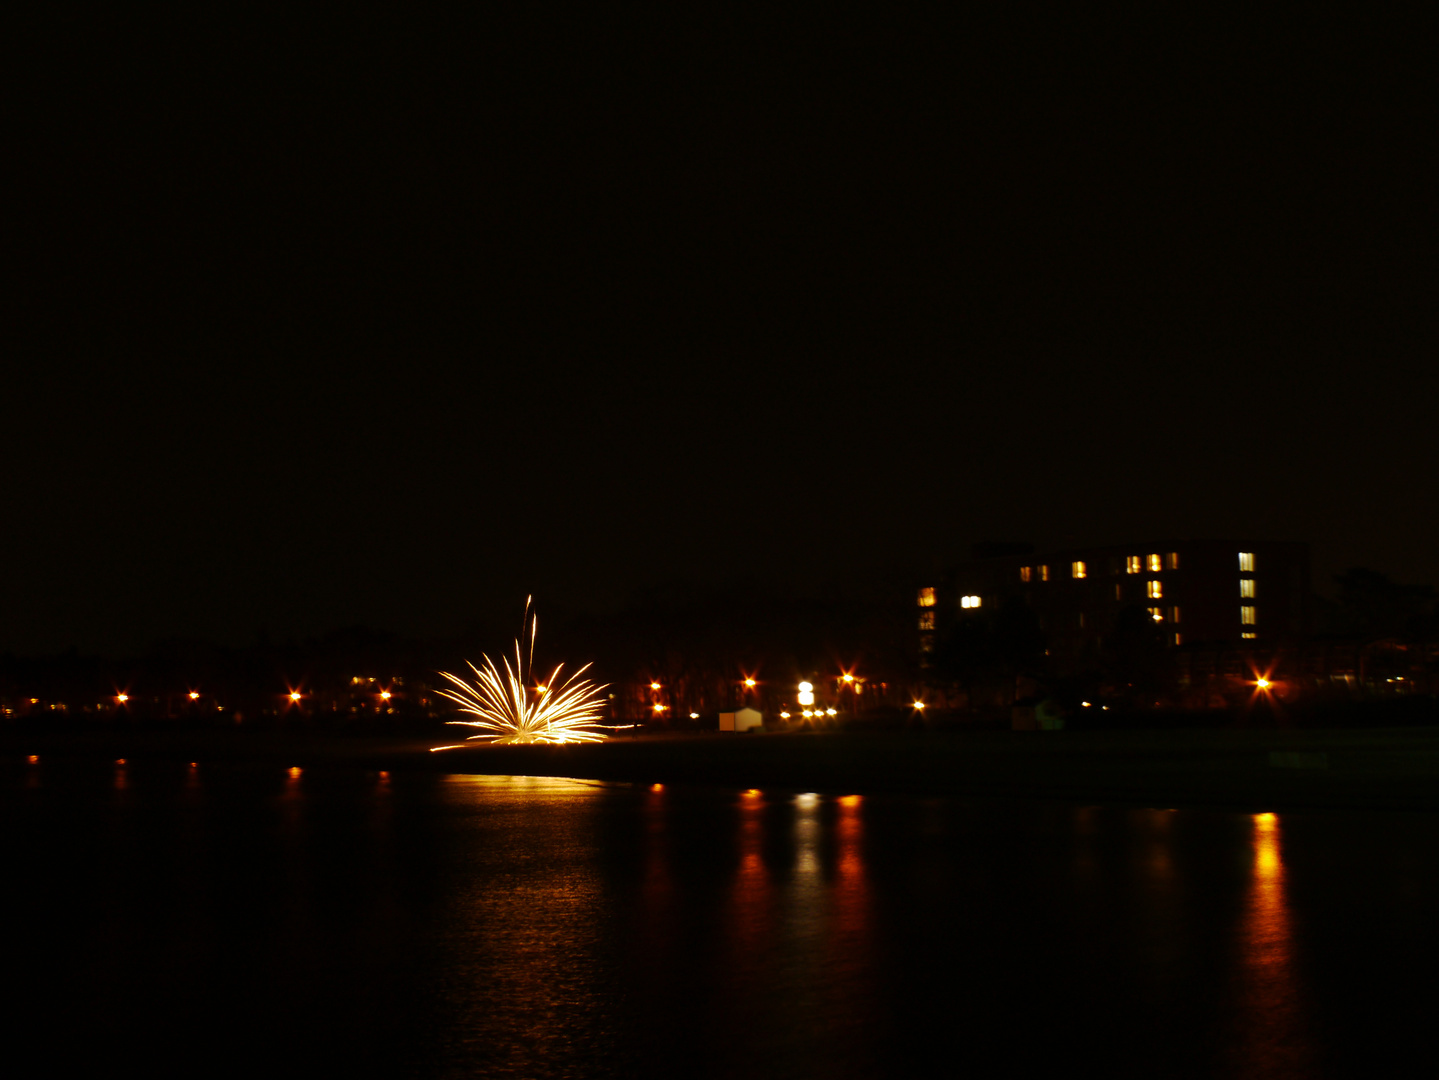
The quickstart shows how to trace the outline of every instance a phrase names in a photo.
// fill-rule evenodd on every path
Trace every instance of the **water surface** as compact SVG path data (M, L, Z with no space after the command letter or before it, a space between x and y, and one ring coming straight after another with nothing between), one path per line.
M1121 1075L1336 1075L1393 1070L1427 1048L1430 986L1439 952L1435 817L1403 814L1249 814L629 786L556 779L386 774L229 766L10 759L0 763L0 839L13 912L7 972L25 999L10 1015L57 1067L121 1065L163 1074L245 1066L281 1075L345 1072L410 1076L740 1076L1015 1075L1080 1066Z

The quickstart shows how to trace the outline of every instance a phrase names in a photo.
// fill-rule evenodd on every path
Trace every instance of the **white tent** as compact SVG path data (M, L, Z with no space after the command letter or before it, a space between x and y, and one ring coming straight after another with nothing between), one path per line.
M733 712L719 712L719 730L742 732L752 730L762 730L762 713L752 708L745 707Z

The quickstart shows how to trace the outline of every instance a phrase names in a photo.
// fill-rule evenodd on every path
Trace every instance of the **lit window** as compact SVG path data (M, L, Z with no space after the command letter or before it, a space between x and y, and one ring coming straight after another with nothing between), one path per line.
M1251 605L1241 605L1241 621L1242 625L1256 625L1256 607Z
M1173 634L1173 641L1174 645L1179 646L1182 642L1182 637L1180 633L1177 632Z
M1160 572L1163 568L1163 563L1162 556L1156 553L1148 555L1148 568L1150 572Z
M1027 583L1031 581L1032 573L1032 568L1028 566L1020 567L1020 580Z
M934 607L936 602L935 590L933 587L920 588L918 595L918 606L923 607Z
M1179 557L1179 553L1175 552L1170 552L1167 556L1167 568L1171 570L1178 570L1180 564Z
M1049 579L1049 568L1046 564L1039 566L1040 580L1046 583Z
M1147 593L1148 597L1157 599L1162 597L1162 584L1160 580L1156 579L1150 579L1147 584Z
M1163 621L1163 612L1161 607L1150 607L1148 610L1150 617L1157 623Z
M1249 552L1241 552L1238 557L1239 559L1239 568L1241 572L1254 572L1255 566L1255 558L1253 553Z
M1253 632L1242 632L1241 637L1244 639L1253 639L1257 638L1257 634Z
M1180 609L1177 605L1170 609L1170 621L1177 624L1181 621L1180 614Z
M977 608L981 607L981 598L976 595L966 595L961 598L961 607L966 609Z
M1241 578L1239 583L1240 587L1240 596L1243 598L1255 598L1255 580L1252 578Z
M1137 574L1142 572L1142 560L1140 556L1135 555L1133 556L1128 556L1126 560L1126 571L1130 574Z
M934 647L934 640L932 635L923 635L920 641L920 649L922 653L929 653L933 651Z
M926 630L933 630L935 627L935 612L931 610L920 612L918 628L923 631Z
M1074 561L1071 567L1072 577L1076 579L1084 579L1087 575L1087 570L1085 562L1081 561Z

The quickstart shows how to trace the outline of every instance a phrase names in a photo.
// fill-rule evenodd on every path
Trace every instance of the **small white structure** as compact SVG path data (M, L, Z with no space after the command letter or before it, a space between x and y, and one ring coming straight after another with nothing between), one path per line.
M762 729L762 713L752 708L746 707L734 712L719 712L719 730L740 732Z

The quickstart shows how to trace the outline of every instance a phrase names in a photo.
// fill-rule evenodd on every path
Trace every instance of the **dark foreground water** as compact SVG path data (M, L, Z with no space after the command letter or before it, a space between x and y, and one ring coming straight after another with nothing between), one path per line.
M1429 816L1360 813L1272 815L632 787L553 779L413 775L11 759L0 762L0 841L4 870L8 1044L38 1053L51 1074L75 1064L101 1073L449 1076L734 1076L1027 1075L1077 1070L1110 1075L1350 1075L1400 1073L1429 1058L1439 956L1439 822Z

